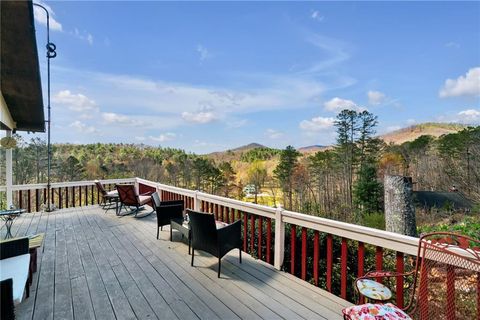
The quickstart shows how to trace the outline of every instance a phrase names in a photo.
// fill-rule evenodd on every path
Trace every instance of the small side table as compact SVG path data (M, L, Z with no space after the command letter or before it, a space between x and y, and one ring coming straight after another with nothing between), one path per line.
M6 210L0 211L0 217L5 223L6 230L6 234L4 239L8 239L13 237L11 233L11 228L16 218L26 211L25 209L14 209L12 210Z
M173 219L171 220L170 229L170 241L172 241L172 233L173 229L177 230L182 234L182 238L186 236L188 243L188 254L190 254L191 242L191 231L188 222L182 219Z
M29 236L29 252L31 257L30 262L30 266L33 274L37 271L37 249L42 246L43 241L44 237L44 232L39 234Z

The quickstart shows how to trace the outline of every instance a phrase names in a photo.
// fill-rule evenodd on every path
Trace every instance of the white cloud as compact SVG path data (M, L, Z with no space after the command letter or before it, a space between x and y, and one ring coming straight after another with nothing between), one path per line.
M480 123L480 109L468 109L466 110L461 111L457 114L457 118L458 116L460 122L468 124Z
M86 39L90 45L93 45L93 36L90 34L88 34Z
M94 133L99 131L95 128L96 127L86 125L80 121L77 120L70 124L70 126L80 132L85 133Z
M80 112L86 112L91 111L98 110L95 101L82 94L78 93L79 94L74 94L69 90L62 90L55 94L52 98L52 102L59 104L68 108L73 111Z
M51 7L48 5L40 1L35 1L39 4L43 6L48 10L49 14L49 24L50 30L57 31L62 31L62 24L58 22L55 18L55 14ZM34 12L34 17L37 22L45 26L47 25L47 17L45 11L41 8L37 6L33 6Z
M211 55L208 49L202 45L200 44L199 44L196 49L199 54L200 61L203 61L207 59L211 58Z
M245 119L241 119L239 120L233 120L226 123L227 127L232 128L239 128L244 126L249 122Z
M309 131L322 131L331 129L334 125L335 119L331 117L316 117L309 120L305 120L301 121L299 126L302 130Z
M446 43L445 45L446 47L455 48L459 48L460 46L460 44L456 42L451 41L451 42Z
M109 124L121 124L129 126L136 126L143 125L143 122L132 118L128 116L110 112L104 112L103 114L102 112L102 117L105 122Z
M313 45L325 53L326 58L316 63L310 68L303 72L306 73L317 73L326 69L330 69L335 66L349 59L350 55L347 50L347 44L341 41L318 34L310 34L306 40Z
M69 78L69 83L81 87L87 86L90 92L95 92L95 99L104 109L108 108L113 112L123 113L119 110L132 110L132 106L146 114L162 114L175 115L181 120L183 111L194 114L200 111L213 113L217 119L227 119L231 117L261 111L284 110L293 110L317 105L325 88L324 84L310 75L300 74L236 74L236 81L252 84L248 88L234 89L222 85L212 86L203 86L194 84L155 80L134 76L102 73L75 69L54 67L57 73ZM186 114L187 119L190 114Z
M447 97L462 96L480 96L480 67L476 67L468 70L465 76L460 76L456 79L448 79L446 80L443 88L439 92L439 96L443 98Z
M149 136L149 139L156 142L167 142L173 140L176 136L176 134L174 133L168 132L164 134L160 134L159 136Z
M267 129L266 132L267 137L271 139L278 139L283 137L284 135L284 133L280 131L272 129Z
M211 111L200 111L198 112L183 112L182 114L182 118L186 121L190 122L203 124L211 122L217 120L217 116Z
M93 45L94 39L93 35L85 31L83 32L81 32L77 29L79 28L74 28L74 29L73 33L71 33L72 35L81 40L85 41L89 43L89 45Z
M384 102L386 98L386 95L383 93L379 91L373 91L371 90L367 92L368 99L368 103L371 105L378 105Z
M392 125L394 126L389 126L385 128L385 132L387 133L399 130L403 127L398 125Z
M409 125L413 125L417 123L418 122L414 119L409 119L405 122Z
M315 10L311 12L311 18L315 20L320 22L324 20L325 17L322 15L321 15L319 11Z
M341 111L345 109L354 110L358 111L365 110L364 108L360 107L354 102L351 100L344 99L337 97L336 97L324 103L324 106L325 110L333 112L337 112Z

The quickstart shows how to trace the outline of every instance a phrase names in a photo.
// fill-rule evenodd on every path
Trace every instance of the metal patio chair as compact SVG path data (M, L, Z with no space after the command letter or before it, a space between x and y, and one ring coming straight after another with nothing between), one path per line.
M377 271L370 272L356 280L355 286L361 295L374 300L386 302L391 299L391 293L383 298L375 295L375 286L381 289L385 286L372 280L382 278L413 277L408 292L408 302L404 308L400 308L391 303L368 303L347 308L343 310L344 319L419 319L423 320L432 319L480 319L480 241L458 234L446 232L436 232L422 235L419 240L419 245L414 271L404 273ZM371 283L376 283L373 287L373 297Z
M127 210L127 213L123 215L134 214L136 218L138 213L143 207L143 206L148 204L152 206L151 201L152 201L151 196L152 192L148 192L140 195L136 192L135 185L131 184L117 184L116 187L121 205L117 213L120 216L121 209L124 208ZM146 215L141 217L144 217L154 212L152 211ZM129 210L132 206L134 209Z
M110 209L113 203L117 204L118 198L118 190L106 191L103 185L99 180L95 180L95 184L102 198L102 200L100 204L106 211Z

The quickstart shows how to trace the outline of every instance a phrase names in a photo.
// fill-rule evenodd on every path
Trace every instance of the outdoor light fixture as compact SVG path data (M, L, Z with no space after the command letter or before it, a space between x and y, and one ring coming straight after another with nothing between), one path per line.
M51 111L50 98L50 59L57 57L56 49L56 45L50 42L49 35L49 13L47 9L43 6L36 3L32 4L36 6L41 8L45 11L47 19L47 42L46 46L47 52L46 51L47 63L47 105L48 117L46 121L47 125L47 206L46 211L49 212L53 210L50 197L51 197L50 189L51 189L50 175L51 167Z

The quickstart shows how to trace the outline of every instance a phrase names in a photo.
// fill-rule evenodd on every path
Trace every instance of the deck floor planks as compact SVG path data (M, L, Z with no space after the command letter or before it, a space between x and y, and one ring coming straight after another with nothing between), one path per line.
M158 241L168 241L168 238L157 240L152 238L155 242L146 241L155 252L155 253L158 258L167 257L170 259L163 259L166 261L172 260L171 261L182 268L192 276L195 280L202 284L204 288L208 290L217 297L236 314L241 318L246 319L257 319L261 318L258 314L253 311L252 308L257 312L261 314L266 318L272 318L276 316L272 311L265 307L230 283L229 281L227 286L222 286L216 281L217 274L213 269L210 278L198 269L196 268L191 268L188 259L184 259L173 250L169 249L165 249L161 246L158 246ZM175 242L171 246L175 246ZM261 312L263 308L265 312ZM186 254L186 251L181 254Z
M17 307L18 319L196 319L256 319L260 318L271 319L279 318L294 319L341 319L341 308L350 304L345 301L290 275L276 270L244 254L243 264L238 264L238 251L234 251L222 260L222 278L218 279L216 273L217 259L201 252L195 254L195 268L190 267L190 257L187 253L187 246L181 242L170 242L168 226L161 234L161 240L156 240L156 218L152 215L141 220L128 216L120 218L110 212L106 213L97 206L87 206L61 210L51 213L24 214L19 219L15 232L17 236L42 232L46 233L43 247L39 251L38 270L35 274L30 297Z
M106 291L107 295L114 312L116 319L136 319L135 313L131 306L125 293L121 286L119 281L109 263L104 253L101 249L97 240L95 237L87 220L88 208L85 212L83 208L79 208L79 216L83 231L82 234L84 237L86 242L85 246L89 248L92 261L92 268L95 268L103 287L102 289Z
M137 262L138 263L150 263L157 272L160 273L165 280L169 287L169 290L173 290L198 317L202 319L220 319L195 293L194 294L182 280L178 278L176 274L166 267L163 262L152 255L143 255L135 248L131 242L126 240L127 235L121 235L120 233L119 239L124 247ZM118 234L118 231L113 230L113 232Z
M124 292L136 317L140 319L153 318L158 318L144 296L143 292L139 289L137 281L135 281L122 263L117 259L113 260L113 265L110 265ZM106 239L96 223L93 215L88 215L87 220L89 224L91 232L94 236L98 245L96 249L102 251L105 256L115 254L114 250L110 247L110 243ZM105 262L110 264L107 259L105 259Z
M74 233L76 237L85 274L86 282L84 285L88 287L89 292L95 316L98 319L115 319L115 315L106 289L92 253L91 252L87 241L83 233L87 232L81 222L81 216L84 213L77 209L74 213Z
M55 267L54 300L54 319L73 319L72 293L67 256L67 250L66 246L64 222L67 218L68 220L71 213L67 211L63 214L55 214L56 219L55 232Z
M140 274L144 274L152 284L158 291L163 299L171 309L178 317L180 319L198 319L194 312L189 308L187 303L177 294L151 264L146 260L137 265L137 264L130 255L123 249L124 247L110 230L105 233L110 235L110 242L114 248L122 258L128 268L132 268ZM160 300L157 302L162 304L164 303ZM167 312L166 316L168 316Z
M238 319L240 318L219 299L208 291L198 282L175 263L171 263L170 259L162 259L162 261L165 265L168 268L175 274L178 279L187 285L194 294L201 298L204 303L219 317L223 319ZM132 245L140 252L149 256L154 256L153 252L147 247L143 245L141 239L134 237L131 229L126 229L124 225L119 232L125 234L129 234L132 241ZM167 256L163 255L164 258Z
M123 264L126 271L128 271L132 279L140 291L140 295L144 296L150 307L154 312L158 318L165 319L179 319L172 310L160 292L171 292L172 290L164 286L160 291L153 280L145 273L143 271L139 272L141 268L125 251L119 241L109 229L100 229L100 225L98 225L97 230L98 235L101 236L101 243L112 248L113 252L118 254L119 259ZM115 268L121 264L118 264L113 267ZM182 307L185 308L186 304ZM174 299L179 299L175 297Z
M158 240L154 238L149 239L144 237L142 240L155 255L160 258L164 258L165 263L170 267L171 265L178 266L184 270L180 270L176 269L179 274L180 278L184 279L188 276L189 281L186 283L192 283L197 282L202 285L203 290L208 290L220 300L238 316L244 319L256 319L260 317L245 305L241 300L234 296L227 290L218 285L217 281L213 281L196 268L191 268L188 259L184 259L182 255L178 255L174 250L168 249L164 249L163 246L158 246L159 242L168 241L168 235L163 239ZM175 243L170 242L168 248L173 247ZM144 232L143 228L138 230L137 232ZM135 232L135 230L127 232ZM128 227L134 227L129 225L128 225Z
M291 312L289 308L286 312L283 306L287 305L291 308L297 310L298 308L298 303L295 307L295 301L291 300L281 293L269 290L267 289L268 293L264 292L259 294L270 296L274 295L281 300L283 299L282 304L277 301L273 301L267 300L266 304L270 305L271 309L278 312L278 317L294 318L296 319L304 317L311 318L316 318L325 319L325 317L319 314L325 315L330 318L335 318L337 314L329 313L327 308L322 309L322 313L317 314L311 313L308 309L304 308L299 311L301 312L296 314ZM252 287L244 287L242 281L238 281L237 285L247 290L250 297L253 294L253 296L258 298L253 300L257 302L259 297L256 293L254 289L255 288L263 287L263 283L258 283ZM153 235L154 231L151 227L148 229L140 229L136 232L145 233L150 233L152 237L156 237ZM213 267L216 268L217 260L216 258L209 258L206 265L211 266L213 261ZM141 225L146 219L138 219L136 223L126 225L124 226L132 227ZM270 313L269 315L263 315L264 317L269 318L276 317ZM181 254L177 254L178 256L182 256L186 257L186 249L185 252L181 252ZM241 292L238 287L234 289L236 293ZM216 281L216 271L214 277L210 278L214 281ZM232 281L236 282L235 276L236 275L232 276ZM238 263L238 257L232 258ZM237 272L241 271L241 268L236 268ZM196 262L198 258L204 259L197 255ZM186 247L184 246L180 246L176 245L176 247ZM131 232L126 232L127 234L131 234ZM224 272L222 270L222 277ZM262 303L263 309L265 307ZM249 280L252 281L251 277Z
M230 255L235 261L236 267L231 270L222 263L222 277L229 276L233 282L237 284L237 293L241 289L249 296L255 298L254 301L261 301L261 297L265 295L265 294L270 297L275 297L275 299L269 299L263 304L268 307L280 317L293 318L297 319L302 318L307 318L312 319L316 318L325 319L325 318L316 314L305 308L302 310L300 307L300 313L297 313L290 311L299 309L298 305L282 293L275 290L269 290L269 288L263 285L266 283L258 281L249 275L242 272L242 268L238 268L239 264L238 259L238 250L233 250ZM207 258L205 266L211 267L213 261L213 266L216 271L217 263L217 258ZM196 265L205 258L201 255L201 251L196 253L195 264ZM131 224L131 226L138 226L140 223ZM273 315L263 315L269 318L273 317ZM185 255L182 251L178 256ZM238 274L244 275L238 279ZM188 265L190 267L189 261L185 261ZM149 232L146 230L142 230L144 233ZM248 287L243 283L249 283ZM285 308L285 304L289 306L289 308ZM215 271L215 280L217 276Z
M281 318L274 311L268 308L261 302L256 299L243 290L232 281L219 281L217 277L217 271L211 268L212 262L215 264L217 260L216 258L211 259L207 264L203 264L197 260L196 265L201 265L205 268L190 268L190 256L187 255L187 247L181 243L175 242L167 242L169 247L173 248L178 247L186 249L179 255L174 248L174 250L162 250L162 246L155 247L153 243L151 247L160 252L157 256L160 258L166 255L175 255L180 259L176 261L176 265L180 265L188 267L187 272L191 272L191 270L195 270L199 271L201 269L210 283L218 284L226 292L233 292L239 304L250 307L255 310L256 316L257 317L269 319ZM133 227L137 227L143 222L140 222L130 226ZM142 228L139 232L149 233L150 232ZM218 297L223 300L224 295L220 294ZM207 282L206 287L211 287ZM155 239L153 233L151 239ZM199 258L200 254L196 257Z
M72 211L76 209L71 209L69 212L69 219L66 220L65 225L65 234L68 257L68 264L70 279L72 294L72 300L74 319L93 319L95 315L84 270L76 237L75 236L75 230L74 225L76 224L78 229L79 224L77 220L75 220L76 214Z
M55 219L56 215L53 213L47 213L45 221L46 227L45 236L43 244L43 252L41 262L41 267L39 273L38 284L36 292L37 299L41 301L38 305L36 304L33 316L34 320L38 319L41 320L53 319L54 307L54 291L55 269Z

